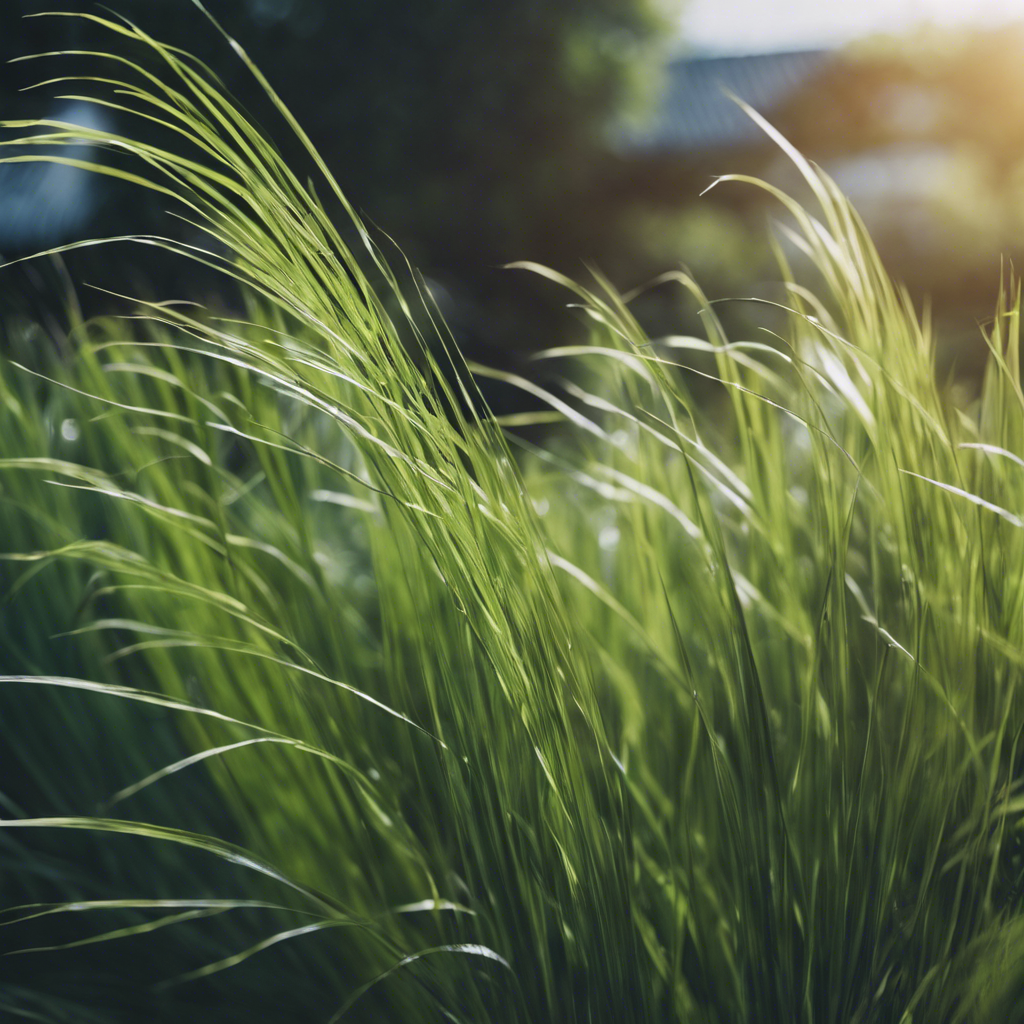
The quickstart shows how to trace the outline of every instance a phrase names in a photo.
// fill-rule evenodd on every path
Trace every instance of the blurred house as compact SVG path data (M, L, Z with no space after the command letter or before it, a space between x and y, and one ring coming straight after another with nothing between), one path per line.
M1024 28L993 33L933 33L897 40L875 40L839 51L822 50L681 59L669 65L657 112L647 125L618 129L614 141L625 163L621 186L651 223L650 237L675 232L673 240L656 239L649 271L670 260L688 265L709 290L728 295L774 273L764 251L757 255L767 213L778 217L782 211L764 192L742 184L726 184L697 199L720 174L739 173L763 178L804 200L811 200L793 163L729 96L744 100L833 178L859 211L892 274L906 284L919 302L928 296L938 317L961 322L976 336L975 320L991 308L1003 253L1019 260L1024 251ZM735 270L736 261L749 263L746 280Z
M720 173L753 173L785 187L799 185L789 163L766 133L735 101L739 98L764 117L804 154L822 165L856 204L865 203L878 213L893 203L900 207L927 192L944 173L952 153L951 139L934 139L943 103L941 77L930 84L898 79L843 51L819 50L679 59L670 65L655 116L644 125L618 131L614 141L624 155L639 166L648 196L666 197L673 203L686 202L693 197L680 195L680 184L700 191Z

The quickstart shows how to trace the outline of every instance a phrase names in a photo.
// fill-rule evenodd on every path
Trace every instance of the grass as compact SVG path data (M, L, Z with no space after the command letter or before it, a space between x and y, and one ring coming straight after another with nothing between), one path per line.
M344 232L203 67L124 22L88 16L133 52L67 88L156 120L173 147L53 123L21 144L89 141L128 161L94 168L161 192L206 232L207 248L140 237L215 267L240 284L248 313L230 320L182 303L139 303L135 315L72 325L74 360L7 361L0 369L0 515L4 535L3 738L25 779L0 822L9 873L4 943L51 967L3 997L9 1013L71 1019L114 996L54 979L85 950L109 972L123 949L152 950L153 978L125 969L128 1019L151 1019L182 998L196 1017L282 1020L979 1022L1017 1020L1024 975L1020 680L1024 656L1024 399L1020 380L1019 287L1008 277L985 337L990 355L980 394L965 406L936 383L932 333L882 268L861 222L830 181L779 140L806 178L815 212L778 193L791 222L777 251L786 291L777 334L730 341L696 283L681 272L665 280L703 303L705 337L648 339L612 288L557 279L593 326L591 344L542 354L563 385L544 396L560 425L539 446L488 414L467 368L411 275L391 268L310 146L322 182L349 212ZM691 398L701 373L715 377L717 401ZM292 130L302 130L253 68Z

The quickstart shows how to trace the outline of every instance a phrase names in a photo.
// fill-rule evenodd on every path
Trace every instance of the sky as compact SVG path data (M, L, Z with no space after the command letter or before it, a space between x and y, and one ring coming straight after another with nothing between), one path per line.
M873 32L896 32L927 22L947 25L970 23L990 24L1024 19L1024 0L860 0L687 0L682 21L683 37L687 44L698 49L722 53L798 49L840 44Z

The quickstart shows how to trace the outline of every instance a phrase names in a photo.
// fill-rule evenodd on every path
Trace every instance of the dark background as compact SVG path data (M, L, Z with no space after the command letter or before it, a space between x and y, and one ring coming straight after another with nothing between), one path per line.
M580 276L586 261L605 267L618 262L628 205L620 183L629 170L608 140L611 120L650 108L671 35L660 5L644 0L509 0L500 4L446 0L420 4L399 0L230 0L210 0L209 9L252 56L308 131L357 209L394 239L413 264L429 275L466 349L495 363L544 345L563 327L553 289L499 268L508 261L529 258ZM124 0L115 8L157 37L185 47L211 66L302 172L312 169L240 61L189 0ZM15 256L85 235L163 230L159 201L100 182L88 186L88 195L63 218L52 212L44 230L4 231L0 205L0 251ZM10 0L0 8L0 59L40 51L110 47L113 39L82 20L21 17L51 6L39 0ZM182 270L149 254L107 251L69 258L75 279L126 290L126 278L136 290L196 292L196 269ZM73 57L0 65L0 115L54 117L53 89L18 94L17 89L55 74L102 73L99 61ZM64 9L105 12L80 0L62 5ZM95 296L81 296L90 310L103 307ZM19 278L21 296L32 288Z

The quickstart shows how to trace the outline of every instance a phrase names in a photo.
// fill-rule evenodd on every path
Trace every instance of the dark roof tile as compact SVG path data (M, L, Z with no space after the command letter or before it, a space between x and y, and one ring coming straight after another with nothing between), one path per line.
M768 116L814 78L834 56L830 50L804 50L778 53L679 59L668 66L664 90L654 118L642 128L623 131L618 140L625 150L653 152L679 150L686 151L716 149L750 144L762 137L760 130L725 94L726 89Z

